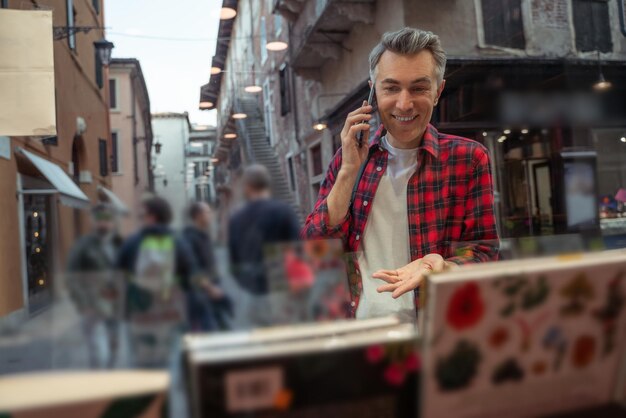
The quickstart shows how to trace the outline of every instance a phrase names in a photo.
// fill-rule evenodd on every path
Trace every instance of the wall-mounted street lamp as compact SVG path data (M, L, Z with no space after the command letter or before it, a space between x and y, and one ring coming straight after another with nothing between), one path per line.
M100 61L103 66L108 66L111 61L112 50L115 44L103 38L94 42L94 46L98 54Z
M327 128L327 124L322 121L318 121L313 125L313 129L317 131L322 131Z
M154 145L156 154L160 154L162 148L162 144L160 142L156 142Z

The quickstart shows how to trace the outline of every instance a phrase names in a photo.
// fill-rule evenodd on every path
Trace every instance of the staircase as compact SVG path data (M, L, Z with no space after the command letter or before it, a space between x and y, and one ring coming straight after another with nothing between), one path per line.
M240 133L241 143L244 147L249 162L261 164L268 168L272 179L272 193L274 197L287 203L293 208L296 213L301 224L303 223L304 217L302 210L296 202L296 199L289 187L287 175L282 171L279 162L279 158L269 143L266 134L263 118L257 104L254 100L246 99L240 99L235 101L235 108L237 112L243 112L247 114L247 118L237 121L237 128Z

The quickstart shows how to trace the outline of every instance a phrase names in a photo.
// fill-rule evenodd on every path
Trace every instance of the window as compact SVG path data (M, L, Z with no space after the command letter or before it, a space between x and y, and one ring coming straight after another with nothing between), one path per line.
M117 80L118 79L113 78L109 79L109 101L110 109L118 110L117 95Z
M103 78L102 63L99 56L98 51L94 49L95 63L95 75L96 83L99 88L103 88Z
M611 52L613 48L611 37L611 27L609 17L608 4L608 0L575 0L572 5L573 7L573 17L576 36L576 49L581 52L590 51Z
M268 55L266 46L267 42L266 23L265 16L263 16L262 18L261 16L260 37L260 45L262 64L263 62L264 64L267 59Z
M323 174L323 170L322 155L321 144L317 144L310 149L311 161L312 172L312 176L317 176Z
M71 28L75 26L75 10L73 6L73 0L66 0L66 6L67 26ZM76 38L74 33L70 32L68 39L68 44L71 50L76 50Z
M121 167L120 154L121 156L119 133L117 132L112 132L112 140L111 169L113 173L121 173Z
M107 153L107 144L106 140L102 139L99 139L99 154L100 170L100 174L103 178L104 177L108 175Z
M93 7L97 14L100 14L100 0L92 0L92 3Z
M291 191L294 192L296 191L295 174L294 166L293 157L288 157L287 161L288 165L289 179L289 183Z
M523 26L521 6L521 0L482 0L482 13L485 44L518 49L525 49L525 40Z
M287 64L283 64L279 71L280 94L281 104L281 115L284 116L290 112L290 97L289 70Z

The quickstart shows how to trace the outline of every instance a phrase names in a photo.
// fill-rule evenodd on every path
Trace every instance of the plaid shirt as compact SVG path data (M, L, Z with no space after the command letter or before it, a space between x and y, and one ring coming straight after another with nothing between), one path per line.
M499 243L495 223L492 182L488 153L484 146L469 139L440 133L429 123L417 152L418 168L409 180L407 187L407 209L410 240L410 253L412 261L431 253L441 254L446 260L459 264L497 260ZM373 204L385 204L374 200L378 185L386 169L388 153L381 145L382 125L373 137L369 147L369 157L358 184L354 200L345 218L336 226L329 225L327 198L333 186L342 162L341 148L335 155L320 188L319 196L313 211L307 218L302 233L304 239L333 238L342 238L346 252L351 254L348 274L352 299L352 315L356 313L362 289L362 281L354 252L358 251L360 242ZM420 297L416 289L416 308ZM386 266L391 269L402 266Z

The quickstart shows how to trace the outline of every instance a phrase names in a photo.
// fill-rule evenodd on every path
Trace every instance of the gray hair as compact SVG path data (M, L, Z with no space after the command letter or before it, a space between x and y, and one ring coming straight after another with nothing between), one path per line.
M414 55L425 49L430 51L433 57L435 64L435 70L438 86L442 84L447 59L445 52L442 47L438 36L431 32L413 28L406 27L402 29L394 32L386 32L382 37L381 41L374 47L369 56L370 74L370 78L373 82L375 78L375 70L384 52L389 51L402 55Z

